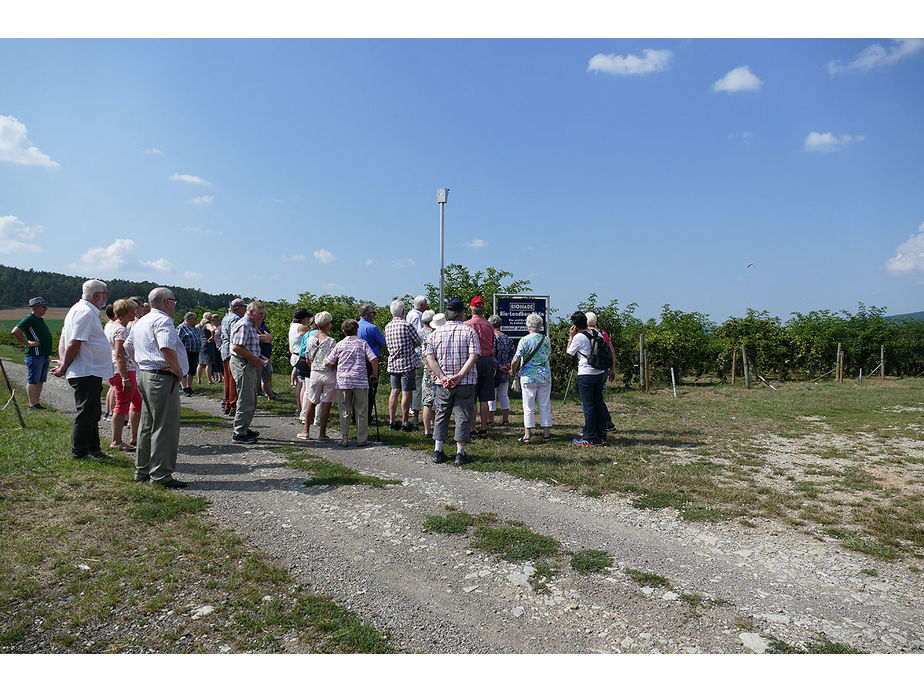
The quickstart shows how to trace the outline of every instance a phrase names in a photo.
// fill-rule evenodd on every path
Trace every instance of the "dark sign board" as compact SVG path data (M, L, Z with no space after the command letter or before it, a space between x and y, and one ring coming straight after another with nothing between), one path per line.
M549 296L521 295L512 295L496 294L494 298L494 311L502 320L501 330L512 339L517 339L527 336L529 332L526 326L526 317L532 313L537 313L543 320L543 329L548 335L548 324Z

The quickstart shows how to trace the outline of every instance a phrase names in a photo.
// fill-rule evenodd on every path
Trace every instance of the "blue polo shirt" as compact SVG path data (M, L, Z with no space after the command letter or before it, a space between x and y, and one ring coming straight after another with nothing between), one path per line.
M386 345L385 337L381 330L373 323L362 317L358 323L358 331L357 336L367 342L377 358L380 357L381 347Z

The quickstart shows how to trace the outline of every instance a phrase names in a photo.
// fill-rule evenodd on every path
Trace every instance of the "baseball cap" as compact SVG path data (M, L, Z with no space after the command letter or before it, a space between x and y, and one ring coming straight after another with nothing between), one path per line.
M456 312L460 312L464 311L464 304L462 300L458 298L449 299L446 303L446 309Z
M477 296L471 300L470 305L472 307L484 307L485 303L483 297Z
M232 308L243 306L246 307L246 302L241 298L235 298L230 302L229 307Z
M43 297L39 296L38 297L34 297L30 299L28 303L29 307L37 305L47 305L46 301Z

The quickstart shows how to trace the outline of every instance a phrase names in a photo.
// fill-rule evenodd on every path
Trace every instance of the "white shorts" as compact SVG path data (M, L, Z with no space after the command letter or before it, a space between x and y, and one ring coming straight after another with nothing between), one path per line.
M308 393L308 400L315 404L322 402L328 403L336 401L337 397L336 378L336 371L331 370L327 371L312 371L309 382Z

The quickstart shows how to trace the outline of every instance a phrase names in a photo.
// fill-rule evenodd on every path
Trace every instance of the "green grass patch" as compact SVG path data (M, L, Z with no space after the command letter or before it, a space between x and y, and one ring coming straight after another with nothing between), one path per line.
M224 419L220 417L196 410L189 407L181 406L181 426L187 426L210 427L217 427L223 429L228 427L228 420Z
M424 524L424 530L447 534L465 534L469 528L479 522L479 518L464 512L451 512L445 516L435 515L428 516Z
M377 488L381 488L391 485L400 485L403 481L394 479L385 479L375 476L362 474L342 464L330 461L318 455L293 447L275 447L273 451L283 454L286 458L288 466L311 473L313 477L303 482L307 486L333 486L366 485Z
M581 550L572 555L570 563L572 568L578 572L582 573L603 572L613 565L613 561L607 552L600 550Z
M806 643L800 646L793 646L776 639L772 639L769 644L767 651L768 654L868 654L865 651L853 648L847 645L826 640Z
M106 462L69 459L71 418L51 410L27 419L28 429L20 430L9 410L0 413L0 555L0 653L111 653L148 651L161 653L272 652L392 652L385 636L324 596L312 594L297 584L285 568L246 546L238 536L203 517L204 499L132 482L132 458L120 452ZM214 613L192 620L192 610L203 605L215 606ZM130 622L138 628L121 628Z
M627 568L626 573L629 577L642 587L661 587L667 589L671 589L671 583L666 577L656 574L629 568Z

